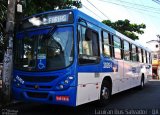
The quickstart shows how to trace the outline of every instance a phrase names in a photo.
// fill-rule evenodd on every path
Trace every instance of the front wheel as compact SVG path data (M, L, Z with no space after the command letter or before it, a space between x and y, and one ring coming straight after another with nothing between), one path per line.
M108 104L111 96L111 90L110 83L107 81L103 81L102 83L100 95L100 99L99 104L102 106L104 106Z

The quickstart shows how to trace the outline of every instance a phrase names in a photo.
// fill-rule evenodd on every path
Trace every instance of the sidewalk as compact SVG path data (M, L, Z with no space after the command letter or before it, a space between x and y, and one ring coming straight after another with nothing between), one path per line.
M160 81L160 79L150 79L152 80L148 80L151 81Z

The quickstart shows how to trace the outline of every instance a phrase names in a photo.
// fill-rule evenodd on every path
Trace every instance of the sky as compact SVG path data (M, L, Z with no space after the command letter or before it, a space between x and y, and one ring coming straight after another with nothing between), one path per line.
M144 29L144 33L143 35L139 35L139 39L138 42L139 42L145 46L150 48L152 50L154 49L153 46L151 48L150 45L151 44L145 43L151 40L158 40L158 38L156 35L160 34L160 1L159 3L153 2L157 0L81 0L82 4L82 8L78 9L86 13L92 17L100 21L105 20L110 20L113 22L119 20L129 19L131 23L134 23L139 24L143 23L146 25L146 29Z

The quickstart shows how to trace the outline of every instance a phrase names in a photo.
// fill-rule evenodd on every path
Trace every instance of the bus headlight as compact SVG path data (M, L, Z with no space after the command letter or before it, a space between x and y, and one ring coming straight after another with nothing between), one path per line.
M68 88L72 82L74 78L73 76L71 76L67 77L66 79L64 79L57 84L56 86L56 90L63 90Z

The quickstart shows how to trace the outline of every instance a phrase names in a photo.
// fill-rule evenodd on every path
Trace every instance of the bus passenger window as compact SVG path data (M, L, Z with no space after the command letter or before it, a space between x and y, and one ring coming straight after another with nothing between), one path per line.
M137 50L136 46L132 44L132 61L135 62L137 61Z
M102 37L103 38L102 41L103 55L106 57L110 57L111 56L110 51L109 38L109 34L106 32L101 33L103 34Z
M146 50L146 55L147 59L146 60L148 65L149 63L149 54Z
M152 60L151 53L149 53L149 64L152 64Z
M138 50L139 62L142 62L142 52L140 48L138 48Z
M98 42L99 44L98 39L98 34L97 33L93 31L92 34L92 39L93 37L92 42L93 57L94 56L98 56L99 54L99 49L98 45L99 47Z
M147 54L145 50L143 50L144 63L147 63Z
M129 61L130 59L130 53L129 42L125 41L124 42L124 60Z
M114 42L114 48L115 58L120 59L121 59L121 42L120 38L116 37L118 36L113 36Z
M97 63L97 59L98 59L100 54L99 53L99 47L98 34L92 30L83 26L80 26L79 24L78 31L79 33L80 31L80 35L77 37L81 37L79 39L79 60L80 64L91 63Z

